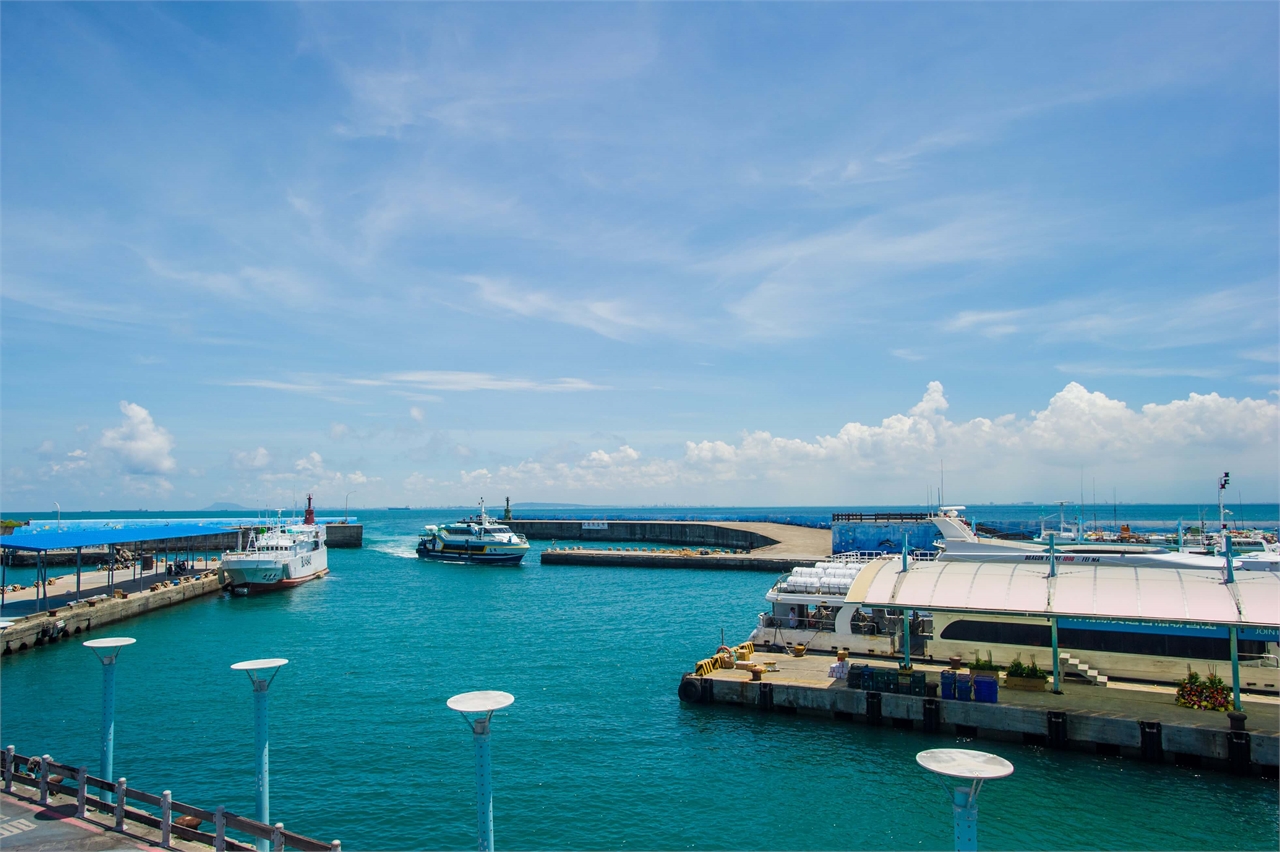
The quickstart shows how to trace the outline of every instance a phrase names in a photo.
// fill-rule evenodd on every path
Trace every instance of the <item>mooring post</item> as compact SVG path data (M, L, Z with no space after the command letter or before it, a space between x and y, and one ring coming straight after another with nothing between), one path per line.
M163 790L161 798L161 846L169 849L171 841L172 817L172 798L170 790Z
M125 777L121 777L117 780L115 790L116 794L115 811L115 831L122 831L124 827L127 780Z

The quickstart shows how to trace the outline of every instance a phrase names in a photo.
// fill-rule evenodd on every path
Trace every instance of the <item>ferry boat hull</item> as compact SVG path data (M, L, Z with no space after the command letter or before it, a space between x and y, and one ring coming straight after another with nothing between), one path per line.
M459 564L477 564L519 566L529 549L527 539L522 535L516 534L508 527L491 519L486 515L482 499L479 515L451 524L425 526L415 552L421 559Z
M226 587L236 594L291 588L328 573L325 528L316 524L309 494L306 513L303 525L287 527L280 525L251 534L249 543L244 549L224 554L221 565Z
M420 542L416 550L419 557L426 560L456 563L506 565L513 566L520 565L528 549L527 545L515 551L508 547L489 545L465 545L443 544L438 539L434 541L427 539Z

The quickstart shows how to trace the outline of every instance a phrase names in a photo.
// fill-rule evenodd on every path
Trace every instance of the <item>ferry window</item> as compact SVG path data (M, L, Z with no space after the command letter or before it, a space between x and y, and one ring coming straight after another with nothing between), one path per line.
M1051 632L1048 624L1043 625L1007 622L982 621L963 619L949 623L941 633L940 639L1044 647L1051 647Z

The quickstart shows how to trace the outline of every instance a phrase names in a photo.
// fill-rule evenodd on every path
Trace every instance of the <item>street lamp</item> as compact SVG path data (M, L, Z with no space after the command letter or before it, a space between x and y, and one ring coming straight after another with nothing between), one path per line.
M344 498L344 523L347 523L348 507L348 500L351 495L358 492L355 490L348 492Z
M56 501L54 501L57 512L57 528L60 532L61 527L60 526L60 504Z
M1014 772L1014 767L1010 762L996 755L967 749L944 749L924 750L917 755L917 762L926 769L941 776L968 782L969 786L948 787L952 798L954 821L954 847L957 852L977 852L977 810L976 799L984 781L1006 777Z
M104 781L113 782L114 723L115 693L115 666L117 658L122 648L135 643L136 639L124 637L111 637L85 641L83 645L92 650L103 665L103 677L100 770L100 776ZM104 798L108 803L112 803L112 794L109 788L104 793Z
M446 702L449 708L459 712L473 733L476 758L478 840L478 852L493 852L493 840L492 791L490 777L490 756L489 747L490 721L494 711L507 707L514 702L514 697L508 693L499 691L476 691L453 696Z
M241 662L231 665L232 670L247 672L254 692L254 725L256 765L256 820L269 826L269 761L267 692L280 667L288 663L286 658L269 658ZM258 838L256 844L259 852L269 852L269 840ZM257 674L270 669L270 676Z

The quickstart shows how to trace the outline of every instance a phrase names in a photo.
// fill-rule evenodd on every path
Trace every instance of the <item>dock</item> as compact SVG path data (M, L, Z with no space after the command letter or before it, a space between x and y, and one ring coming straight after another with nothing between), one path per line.
M794 656L756 651L750 662L771 663L778 671L766 671L757 682L748 670L719 668L702 674L686 674L680 682L680 697L685 703L735 705L767 712L820 715L840 721L917 730L928 736L1005 740L1046 747L1134 757L1151 762L1204 767L1276 779L1280 758L1280 698L1253 694L1243 697L1246 730L1232 730L1228 714L1176 706L1172 687L1114 682L1106 687L1064 682L1061 695L1000 688L998 703L984 703L856 689L826 675L835 658L827 655ZM927 681L936 685L945 666L916 662L913 670L926 672ZM897 671L897 665L886 660L849 657L854 668L865 665Z
M783 572L802 565L812 565L832 556L830 530L768 522L737 522L634 520L619 521L511 520L506 525L529 538L562 542L584 542L548 549L542 553L542 563L602 567L726 569ZM681 549L607 549L589 546L590 542L627 542L676 546Z

